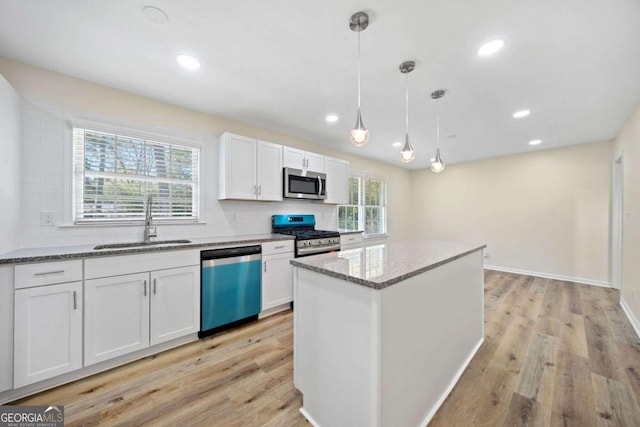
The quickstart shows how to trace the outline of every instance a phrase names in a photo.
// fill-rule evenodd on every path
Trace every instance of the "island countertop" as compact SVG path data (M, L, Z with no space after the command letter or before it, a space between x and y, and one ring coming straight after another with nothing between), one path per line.
M457 242L425 240L419 241L401 241L300 258L291 260L292 265L324 274L353 283L376 289L382 289L477 251L484 249L487 245Z

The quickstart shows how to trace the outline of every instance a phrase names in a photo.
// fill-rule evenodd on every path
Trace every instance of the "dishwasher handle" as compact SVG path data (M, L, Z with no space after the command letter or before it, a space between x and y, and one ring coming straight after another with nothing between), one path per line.
M208 260L217 259L236 257L241 257L249 255L260 254L261 252L261 245L255 245L253 246L248 246L228 248L211 250L201 251L201 260L204 261Z

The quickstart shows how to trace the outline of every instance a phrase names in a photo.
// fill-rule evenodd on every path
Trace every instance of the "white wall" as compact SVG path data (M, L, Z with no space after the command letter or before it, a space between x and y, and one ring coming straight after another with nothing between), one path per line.
M603 142L535 152L451 165L442 174L434 174L429 171L417 171L412 174L414 210L419 231L415 237L482 242L487 244L489 257L484 261L487 265L546 275L566 277L578 281L605 284L609 281L608 266L609 206L612 142Z
M20 159L21 143L20 96L4 77L0 75L0 144L1 149L0 162L0 254L18 248L19 244L20 230L21 199L20 194Z
M410 226L405 219L410 197L410 173L406 170L333 150L321 145L218 117L190 110L6 59L0 57L0 70L23 97L23 127L25 132L23 143L26 153L23 162L24 191L22 239L20 243L22 247L49 246L134 240L142 238L142 227L40 227L40 211L53 211L59 224L64 221L66 205L65 196L65 177L70 139L66 132L66 120L72 117L109 122L116 125L197 140L202 144L201 201L203 225L158 226L159 239L238 235L270 232L270 215L280 213L316 213L318 229L336 229L336 207L307 201L265 202L217 201L217 140L219 135L226 131L313 151L351 161L351 168L380 175L388 181L389 222L388 227L390 239L402 239L410 235Z
M640 251L640 105L633 113L617 137L614 142L615 146L612 159L617 159L622 153L623 157L623 246L622 269L622 290L621 299L631 313L636 329L640 328L640 265L638 258Z

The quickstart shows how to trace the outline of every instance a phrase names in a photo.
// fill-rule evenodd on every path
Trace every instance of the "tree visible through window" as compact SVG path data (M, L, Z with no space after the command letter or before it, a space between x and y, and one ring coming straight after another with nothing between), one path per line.
M338 229L342 231L364 231L365 235L377 235L386 233L386 182L377 178L354 175L349 178L349 204L338 206Z
M198 176L199 152L197 148L73 127L74 147L74 213L76 222L86 222L143 219L147 197L153 196L152 214L158 219L198 219Z

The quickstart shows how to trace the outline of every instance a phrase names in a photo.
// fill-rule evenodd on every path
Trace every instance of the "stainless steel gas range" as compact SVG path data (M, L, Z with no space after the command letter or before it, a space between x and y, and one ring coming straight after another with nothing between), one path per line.
M295 236L295 256L299 257L331 252L340 251L340 234L336 231L315 230L315 216L310 214L301 214L299 215L272 215L272 229L273 233L285 234Z

